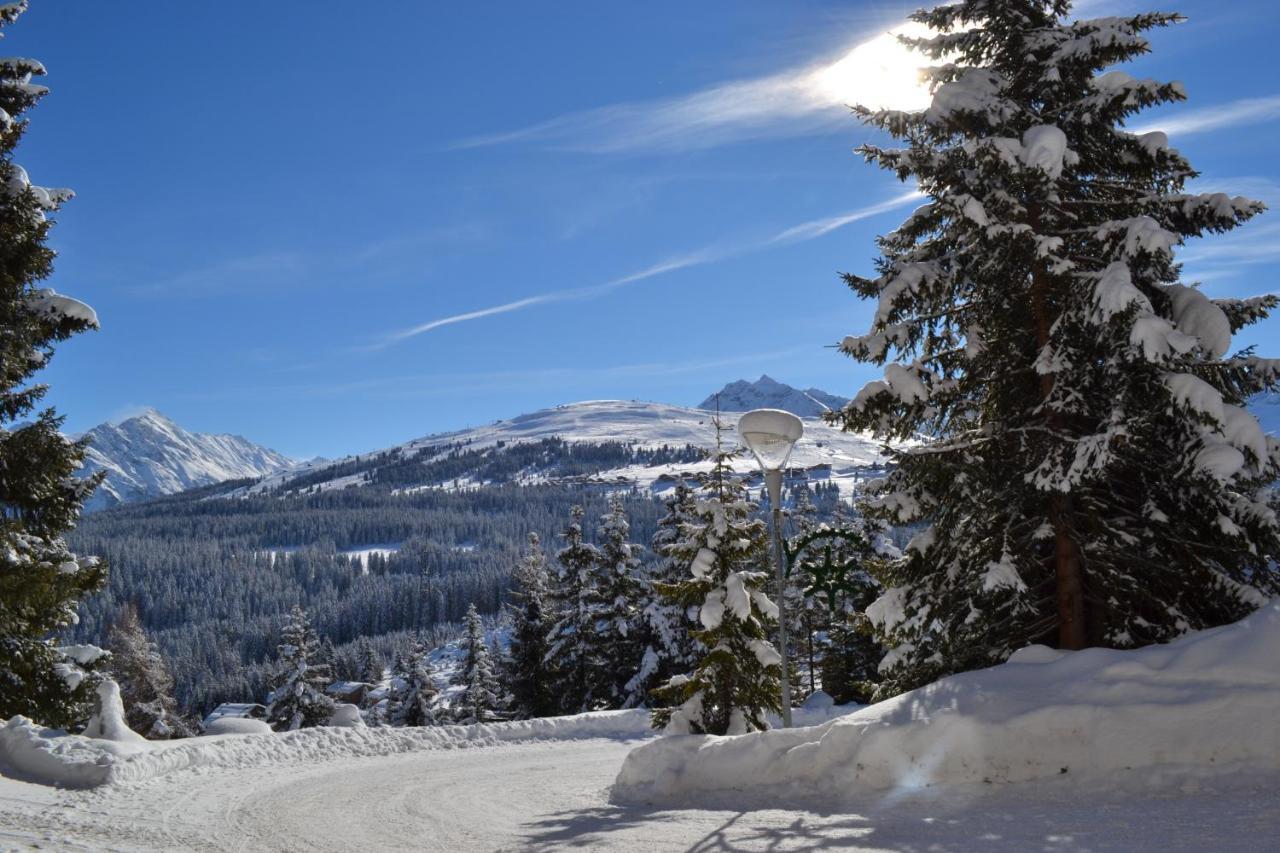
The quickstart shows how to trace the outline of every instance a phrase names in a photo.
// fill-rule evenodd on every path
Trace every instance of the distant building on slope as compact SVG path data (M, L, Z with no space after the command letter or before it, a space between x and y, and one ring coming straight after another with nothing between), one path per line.
M249 719L264 720L266 715L266 707L260 704L252 703L223 703L218 706L208 715L203 720L203 727L208 728L212 722L225 718Z

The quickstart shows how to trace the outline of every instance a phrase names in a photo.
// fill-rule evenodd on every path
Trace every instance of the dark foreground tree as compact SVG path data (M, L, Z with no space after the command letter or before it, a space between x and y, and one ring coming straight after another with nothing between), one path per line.
M1197 174L1162 133L1127 133L1123 124L1143 108L1185 99L1182 87L1104 69L1148 52L1147 31L1178 22L1176 14L1145 14L1068 22L1066 0L964 0L913 16L939 34L913 43L940 64L927 72L935 91L931 107L919 113L860 111L867 120L906 142L903 148L864 147L866 158L918 184L928 201L881 241L877 278L846 277L855 292L879 303L868 335L845 339L842 349L859 360L887 365L883 381L871 382L838 417L848 429L872 429L885 438L931 437L924 445L901 451L873 506L893 522L924 521L932 525L886 575L889 588L869 612L890 643L884 693L900 691L952 672L997 663L1022 645L1137 647L1240 618L1279 591L1277 518L1264 502L1263 487L1280 473L1279 449L1244 407L1249 396L1275 386L1280 363L1230 349L1232 333L1266 315L1275 297L1212 300L1182 279L1173 252L1188 239L1231 229L1262 211L1262 204L1222 193L1188 194L1184 183Z
M75 622L77 600L103 586L106 564L71 553L60 537L75 524L83 502L101 478L75 478L84 455L84 444L67 439L60 430L62 419L51 409L36 410L47 388L30 380L49 361L55 343L98 325L94 312L85 304L37 285L51 275L54 253L46 244L51 214L72 193L34 186L12 156L28 124L22 116L48 91L31 80L46 71L34 59L0 58L0 330L0 544L0 720L21 713L49 725L67 726L86 717L93 693L91 671L99 654L88 646L61 650L50 637ZM25 8L25 2L0 5L0 28L13 23Z

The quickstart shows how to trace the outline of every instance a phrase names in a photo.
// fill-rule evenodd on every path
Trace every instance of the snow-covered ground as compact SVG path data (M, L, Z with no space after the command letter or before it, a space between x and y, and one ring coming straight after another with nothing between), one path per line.
M1039 645L1022 649L1003 665L949 677L817 727L766 732L730 738L686 736L664 738L634 751L619 777L614 797L624 802L781 803L838 807L869 793L1018 783L1070 775L1083 790L1102 783L1140 787L1163 780L1194 786L1231 774L1280 773L1280 601L1276 599L1238 623L1188 635L1172 643L1128 651L1097 649L1062 653Z
M62 736L17 717L0 727L0 846L68 849L439 850L796 850L829 847L857 850L1123 850L1270 851L1280 830L1280 606L1278 599L1240 623L1191 635L1174 643L1128 652L1100 650L1066 653L1031 646L1001 666L954 677L865 709L812 706L798 712L798 728L727 738L651 735L644 711L618 711L492 725L386 729L328 728L281 734L225 735L157 745ZM35 781L97 786L86 790L58 789Z
M550 851L565 850L678 851L837 849L875 851L1272 851L1280 820L1279 775L1229 778L1193 791L1154 786L1146 790L1082 789L1065 777L1017 787L952 790L929 789L868 797L843 812L791 808L719 809L610 804L609 788L635 740L609 738L500 744L465 750L437 750L378 757L329 759L302 766L183 771L151 782L85 791L59 790L0 777L0 849L115 850L332 850Z

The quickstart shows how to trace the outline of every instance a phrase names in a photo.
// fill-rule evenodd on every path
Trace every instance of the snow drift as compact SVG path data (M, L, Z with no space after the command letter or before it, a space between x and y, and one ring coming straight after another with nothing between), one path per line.
M1019 651L1006 664L948 678L817 727L764 732L734 737L672 736L637 747L627 758L612 791L615 802L712 802L731 792L739 804L757 794L772 805L840 801L862 793L970 783L1010 783L1066 774L1086 778L1141 778L1144 783L1166 773L1179 777L1280 768L1280 599L1276 599L1240 623L1192 634L1175 642L1132 651L1094 649L1071 653L1035 646Z
M230 734L170 741L123 742L84 737L42 727L19 715L0 725L0 769L33 782L79 788L142 781L189 768L238 768L312 763L337 758L369 757L435 749L451 749L489 745L510 741L594 738L637 738L651 735L648 712L641 710L591 712L572 716L476 725L392 728L338 727L314 728L279 734Z
M309 764L332 759L370 757L439 749L482 747L505 742L601 738L629 740L654 736L647 710L599 711L567 716L484 724L417 727L366 727L353 706L340 706L333 726L276 734L261 721L226 717L214 722L203 737L165 741L147 741L127 730L115 740L69 735L60 730L46 729L19 715L0 725L0 771L33 782L71 788L85 788L142 781L191 768L239 768ZM858 706L833 706L826 694L820 694L795 713L798 720L813 724L845 714ZM124 726L122 711L108 727L115 731Z

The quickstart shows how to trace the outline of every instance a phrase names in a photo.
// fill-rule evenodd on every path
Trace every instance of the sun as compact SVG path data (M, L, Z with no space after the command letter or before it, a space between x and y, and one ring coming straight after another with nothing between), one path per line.
M929 105L931 98L926 85L919 78L919 68L930 63L928 58L919 53L909 50L897 40L897 35L920 36L929 35L929 29L920 24L910 23L857 45L838 61L813 72L808 83L814 97L830 103L845 105L861 105L875 109L921 110Z

